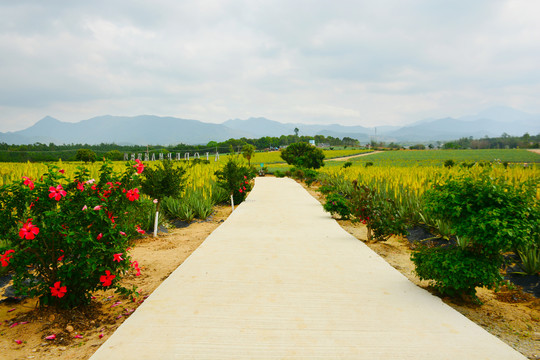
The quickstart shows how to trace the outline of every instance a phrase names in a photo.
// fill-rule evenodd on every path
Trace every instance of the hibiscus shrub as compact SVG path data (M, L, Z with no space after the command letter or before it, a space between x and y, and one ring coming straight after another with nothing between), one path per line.
M215 172L217 179L217 184L231 195L233 196L234 202L235 204L239 204L245 199L246 195L251 189L250 180L254 178L256 173L253 168L242 165L238 160L231 156L223 167L219 170Z
M14 273L13 279L16 296L39 297L40 305L53 305L64 308L70 308L90 302L92 291L111 288L126 295L131 294L136 290L122 287L118 281L130 270L140 275L139 264L131 259L128 253L132 238L142 231L131 214L135 209L139 196L137 187L142 165L127 164L124 174L115 173L108 161L101 167L99 180L90 179L88 170L80 167L74 179L67 179L62 170L55 166L49 166L48 172L39 181L24 177L22 181L0 187L1 210L0 217L0 249L1 266L10 266Z

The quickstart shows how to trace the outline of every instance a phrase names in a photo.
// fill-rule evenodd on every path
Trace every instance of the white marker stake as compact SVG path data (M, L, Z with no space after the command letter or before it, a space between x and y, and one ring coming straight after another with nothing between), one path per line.
M231 201L232 211L234 211L234 204L233 195L231 195Z
M156 237L157 237L158 223L158 219L159 213L157 210L156 212L154 226L154 232L153 236Z

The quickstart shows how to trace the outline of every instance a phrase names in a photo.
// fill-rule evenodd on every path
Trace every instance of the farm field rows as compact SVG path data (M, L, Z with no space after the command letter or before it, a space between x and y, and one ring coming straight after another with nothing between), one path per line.
M493 162L524 163L540 163L540 154L521 149L504 150L492 149L486 150L414 150L386 151L375 154L369 156L350 159L352 163L364 164L368 162L372 162L374 166L385 166L389 165L396 166L412 166L416 165L429 166L443 166L444 162L448 160L452 160L457 163L466 162L480 162L478 161Z

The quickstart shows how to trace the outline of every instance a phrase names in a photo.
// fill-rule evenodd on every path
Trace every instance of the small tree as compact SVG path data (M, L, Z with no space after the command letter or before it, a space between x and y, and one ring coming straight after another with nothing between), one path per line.
M95 152L89 149L78 149L77 152L76 156L76 160L86 162L84 163L91 162L95 162L97 158Z
M231 195L231 204L234 211L234 203L239 204L244 200L247 191L251 189L249 181L254 177L252 171L247 167L240 164L235 158L231 156L223 168L215 172L217 179L218 186L219 186L226 190Z
M115 150L108 151L105 155L105 158L112 161L119 161L123 160L123 155L120 151L115 149Z
M243 146L242 151L243 156L248 160L248 166L251 167L250 161L253 156L255 151L255 147L254 146L250 144L247 144Z
M182 167L174 167L172 160L162 160L159 165L154 168L146 168L144 172L144 178L141 185L142 192L157 200L154 227L154 237L157 236L157 232L160 204L165 197L175 197L179 196L184 188L186 170ZM138 162L140 166L142 163Z
M323 151L307 143L293 143L286 148L281 151L281 158L287 162L288 164L300 167L317 169L324 166L324 160L325 156Z

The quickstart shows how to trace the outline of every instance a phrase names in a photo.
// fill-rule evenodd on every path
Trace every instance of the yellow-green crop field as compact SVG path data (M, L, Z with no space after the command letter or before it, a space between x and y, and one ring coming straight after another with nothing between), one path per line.
M347 181L358 180L362 183L367 183L376 184L376 186L384 186L386 191L401 189L407 189L418 197L427 189L431 187L436 183L441 182L448 178L458 176L466 170L473 177L477 176L483 171L489 171L490 175L495 178L504 178L509 182L513 184L521 183L527 181L536 181L537 185L537 199L540 199L540 168L536 166L529 167L515 166L506 168L501 165L494 165L489 168L477 166L465 169L461 167L456 166L449 168L437 166L411 166L407 167L386 165L388 166L353 166L348 168L338 167L324 167L319 171L335 181Z
M251 160L251 164L258 164L262 163L266 165L267 164L286 163L280 156L280 151L273 151L271 152L255 152ZM356 149L350 149L348 150L323 150L326 159L336 158L348 156L369 152L372 150ZM231 155L220 155L220 160L225 159ZM211 162L213 157L210 157Z

